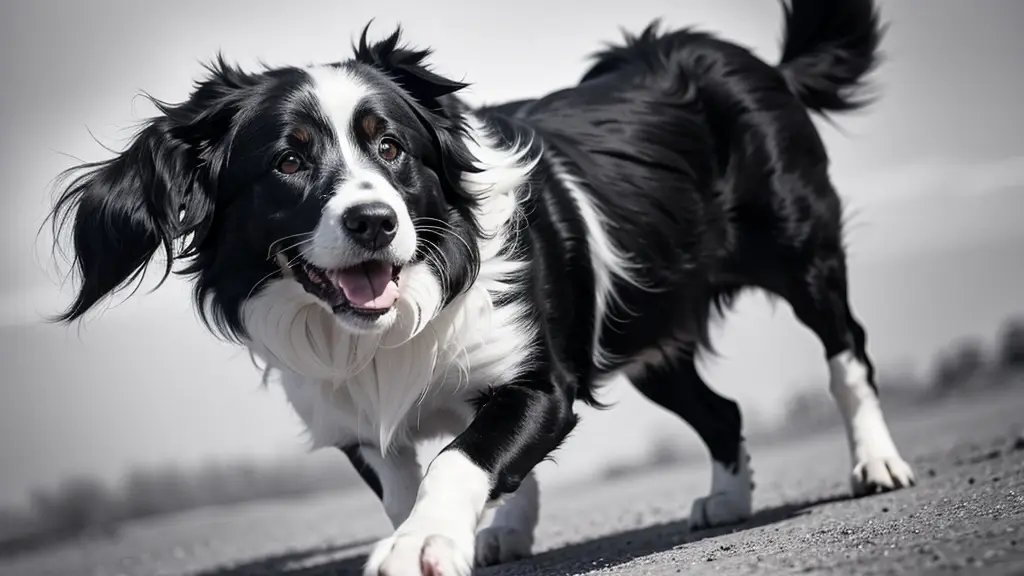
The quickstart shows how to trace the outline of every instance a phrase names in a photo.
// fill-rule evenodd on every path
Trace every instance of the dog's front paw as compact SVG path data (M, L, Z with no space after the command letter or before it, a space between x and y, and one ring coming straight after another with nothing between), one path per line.
M397 533L393 536L379 542L371 553L364 570L364 576L467 576L471 575L474 552L471 538L467 545L444 535L412 533Z
M483 529L476 536L476 565L483 567L519 560L530 556L532 552L533 537L531 532L516 527L496 525Z
M885 492L914 485L916 481L912 468L899 455L890 457L876 458L869 459L859 462L854 466L851 478L853 493L858 496L881 492Z

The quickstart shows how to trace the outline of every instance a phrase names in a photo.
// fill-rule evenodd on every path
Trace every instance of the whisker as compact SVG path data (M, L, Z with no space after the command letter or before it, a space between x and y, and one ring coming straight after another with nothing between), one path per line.
M270 243L268 250L268 259L272 258L271 252L276 245L285 240L298 237L305 236L311 237L304 241L312 240L313 232L306 232L286 236L279 238ZM286 248L281 250L286 250Z
M414 224L425 221L437 222L438 223L446 226L454 230L454 227L448 222L436 218L430 217L417 217L412 220Z
M302 240L293 244L283 248L273 253L268 255L268 260L272 259L279 255L281 255L288 250L301 246L308 243L312 242L312 238Z
M450 237L458 239L467 249L469 253L473 252L472 248L466 239L457 234L452 231L429 226L421 226L419 229L433 231L439 233L443 237Z
M252 295L258 286L265 280L269 278L275 274L282 271L279 269L272 271L255 282L250 290L244 300L248 300ZM287 262L286 266L290 267L294 262L300 258L300 256L296 256Z
M434 264L438 272L442 276L441 280L443 285L450 285L450 279L446 273L447 267L450 264L440 248L431 242L424 240L426 251L424 255L424 259Z

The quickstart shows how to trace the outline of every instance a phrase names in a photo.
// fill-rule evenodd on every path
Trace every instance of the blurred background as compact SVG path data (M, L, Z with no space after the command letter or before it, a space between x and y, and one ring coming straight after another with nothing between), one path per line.
M305 433L274 382L265 390L246 352L216 340L195 319L186 284L175 279L151 295L144 289L72 329L42 321L69 301L70 291L50 257L48 229L37 235L53 195L53 177L80 160L100 160L123 148L137 123L154 112L138 92L173 102L186 98L193 80L217 50L246 67L344 60L364 23L376 18L370 34L381 38L401 22L408 43L435 48L434 69L473 84L464 95L474 105L535 96L575 83L602 42L620 39L620 28L637 32L656 16L672 27L698 25L747 46L771 63L777 59L782 13L775 1L645 0L590 5L524 0L513 2L272 2L261 0L178 1L174 4L123 0L6 0L0 8L0 131L2 138L0 298L0 543L39 541L117 525L132 518L216 504L362 487L343 456L330 451L308 455ZM1010 375L1024 363L1024 118L1015 112L1024 83L1019 72L1024 4L1016 0L929 0L927 11L911 1L881 0L881 10L891 26L883 44L886 60L873 78L883 98L867 111L819 124L833 159L833 177L847 204L852 305L867 328L886 407L891 415L987 387L1022 385ZM749 434L782 437L840 424L827 393L827 370L819 344L793 317L787 305L750 293L714 332L720 356L706 359L701 369L715 388L741 402ZM617 407L604 413L582 408L583 422L555 462L538 467L543 482L565 484L686 458L706 458L696 436L674 417L643 401L629 386L618 382L604 393Z

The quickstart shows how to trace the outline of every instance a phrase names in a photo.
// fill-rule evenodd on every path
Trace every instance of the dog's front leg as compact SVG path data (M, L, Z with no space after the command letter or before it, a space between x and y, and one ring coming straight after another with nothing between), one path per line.
M383 455L378 447L370 444L353 443L341 448L359 474L381 501L385 511L393 526L397 528L408 518L413 506L422 475L422 471L416 455L415 447L410 444L393 446Z
M520 383L504 385L494 390L467 429L454 439L429 465L422 481L411 513L392 536L380 542L371 553L364 572L368 576L465 576L471 573L474 561L475 533L487 506L496 504L501 497L513 493L535 466L560 444L576 423L576 416L572 410L574 386L563 380L535 372Z

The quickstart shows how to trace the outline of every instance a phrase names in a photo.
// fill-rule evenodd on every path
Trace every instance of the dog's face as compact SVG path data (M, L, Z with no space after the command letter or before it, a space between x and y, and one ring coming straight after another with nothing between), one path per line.
M381 329L393 321L401 270L415 260L422 241L425 253L432 246L430 233L421 238L416 225L424 232L451 225L451 204L459 201L445 197L438 174L427 164L441 152L435 148L430 131L417 118L409 100L363 65L346 65L293 72L280 93L256 113L272 119L266 135L235 139L233 154L252 159L253 163L225 173L225 186L236 191L244 200L225 209L225 230L254 235L253 255L270 255L282 271L333 310L344 326L357 331Z
M380 331L394 322L402 270L412 265L436 266L458 262L457 271L434 269L434 276L449 299L472 280L476 228L472 217L473 198L459 187L459 174L473 169L473 158L465 145L457 103L443 100L463 85L432 74L420 64L426 53L397 48L398 33L373 46L367 44L364 36L352 61L303 69L285 67L251 75L219 62L186 102L179 105L158 104L163 115L152 120L120 157L91 166L70 185L55 207L55 215L74 216L73 239L82 286L74 305L61 319L70 320L82 315L96 302L141 272L159 246L191 264L184 272L195 276L197 300L218 327L231 334L244 333L241 309L268 282L294 281L335 314L342 326L354 332ZM175 251L174 243L187 239L189 243Z

